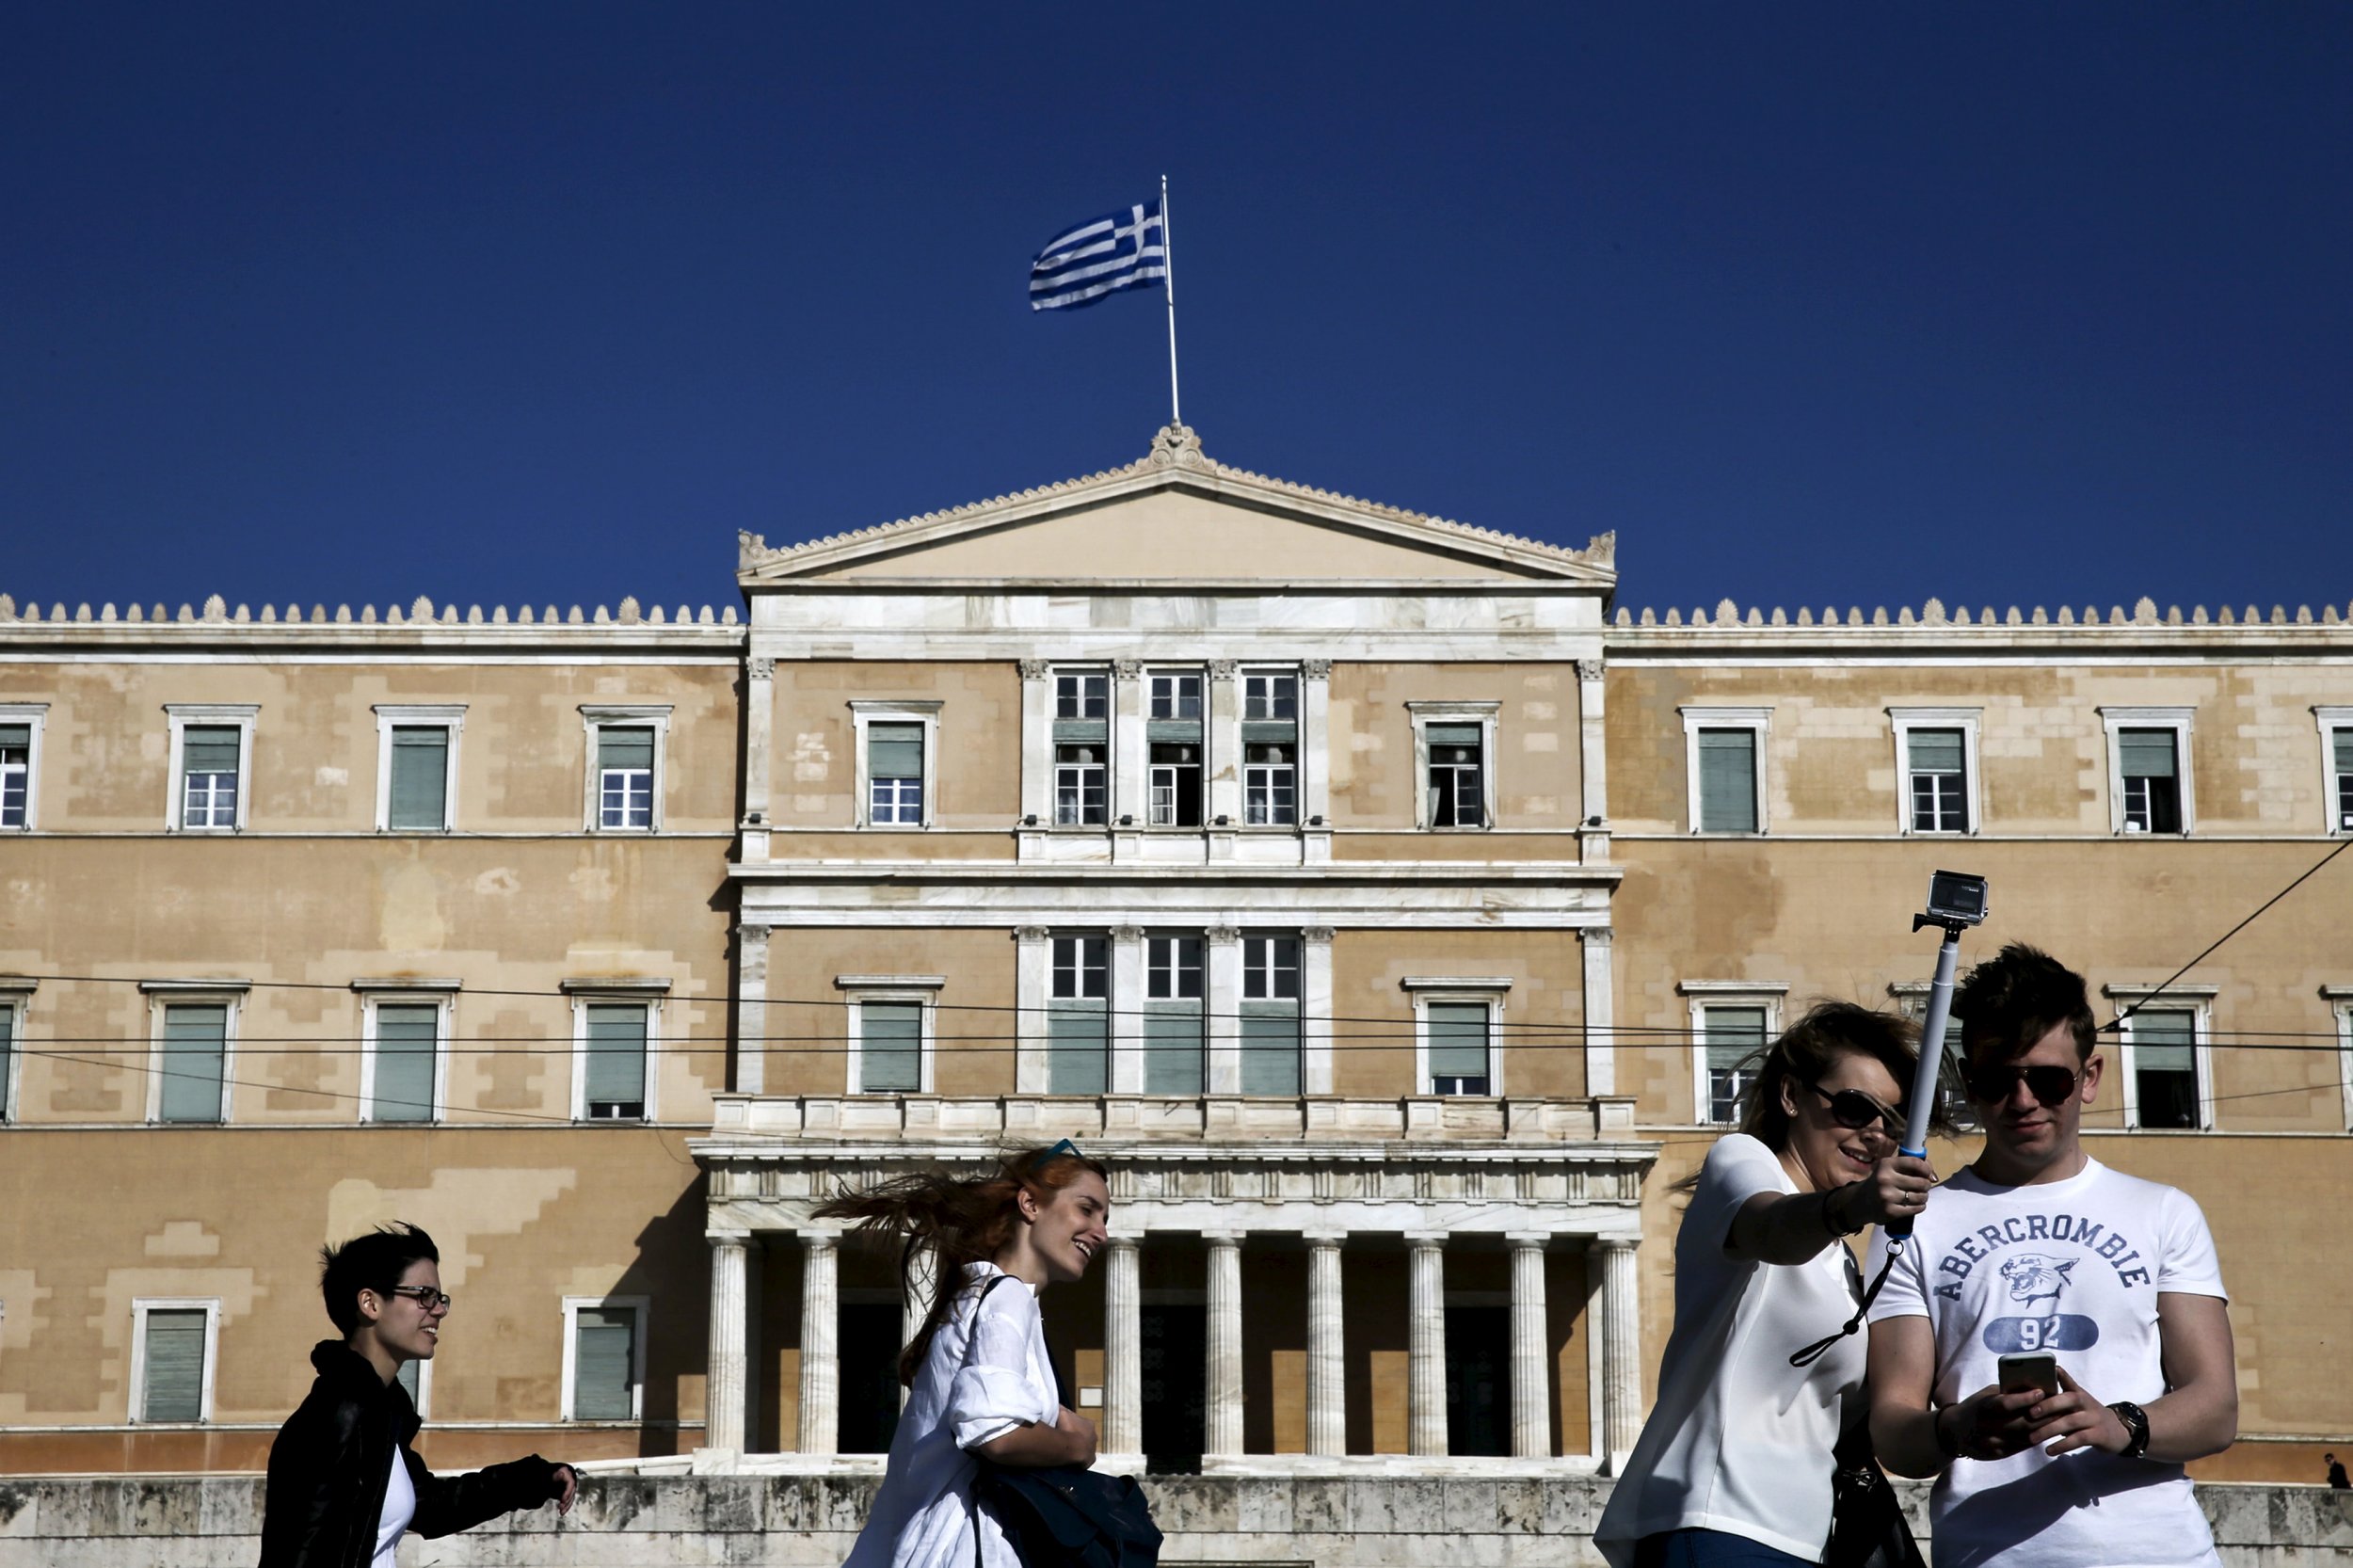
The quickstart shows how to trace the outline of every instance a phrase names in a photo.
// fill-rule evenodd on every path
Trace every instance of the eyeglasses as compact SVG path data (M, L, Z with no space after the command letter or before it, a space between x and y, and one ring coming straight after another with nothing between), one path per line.
M1867 1095L1856 1089L1827 1090L1810 1080L1805 1086L1828 1101L1833 1121L1852 1131L1877 1127L1892 1133L1901 1133L1905 1128L1899 1112L1883 1106Z
M454 1305L454 1298L446 1292L432 1287L419 1286L394 1286L388 1290L388 1294L408 1297L415 1301L426 1311L437 1309L447 1310Z
M2017 1082L2024 1081L2036 1100L2044 1107L2055 1107L2066 1101L2073 1094L2080 1080L2080 1073L2059 1064L2039 1064L2027 1066L1990 1065L1970 1070L1964 1084L1972 1100L1992 1105L2007 1100Z

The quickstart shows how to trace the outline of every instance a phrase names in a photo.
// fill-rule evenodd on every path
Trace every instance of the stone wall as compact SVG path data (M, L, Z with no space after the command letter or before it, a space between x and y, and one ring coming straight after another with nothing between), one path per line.
M1599 1563L1589 1540L1610 1484L1585 1476L1493 1479L1163 1477L1146 1482L1167 1539L1164 1565L1241 1563L1330 1568L1577 1568ZM400 1551L407 1568L487 1564L642 1568L674 1564L756 1564L770 1568L834 1568L845 1556L877 1483L872 1476L605 1475L586 1477L575 1513L561 1520L546 1508L444 1542L407 1541ZM0 1479L0 1568L245 1568L257 1559L261 1479L243 1477ZM2200 1492L2230 1568L2353 1568L2353 1495L2307 1486L2208 1485ZM1907 1487L1917 1529L1926 1489Z

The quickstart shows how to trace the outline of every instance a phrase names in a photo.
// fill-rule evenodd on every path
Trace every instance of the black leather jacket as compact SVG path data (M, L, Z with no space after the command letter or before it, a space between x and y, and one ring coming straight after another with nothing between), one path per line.
M367 1568L375 1554L376 1531L394 1450L407 1467L417 1500L409 1531L429 1538L457 1532L516 1509L536 1506L561 1494L557 1466L536 1455L452 1478L436 1478L408 1447L421 1423L404 1388L383 1383L369 1362L340 1340L325 1340L310 1356L319 1374L309 1395L281 1429L271 1448L265 1492L259 1568Z

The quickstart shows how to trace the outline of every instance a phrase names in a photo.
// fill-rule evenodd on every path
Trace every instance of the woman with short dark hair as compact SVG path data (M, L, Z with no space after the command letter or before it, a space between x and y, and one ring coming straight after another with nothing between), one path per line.
M1919 1215L1934 1179L1927 1162L1896 1154L1917 1052L1909 1021L1846 1002L1817 1004L1764 1051L1743 1099L1740 1130L1718 1140L1694 1178L1674 1250L1675 1318L1659 1372L1657 1400L1594 1535L1611 1568L1722 1568L1820 1562L1832 1520L1833 1455L1843 1432L1864 1422L1865 1340L1848 1335L1802 1368L1791 1357L1855 1313L1863 1284L1846 1240L1869 1225Z

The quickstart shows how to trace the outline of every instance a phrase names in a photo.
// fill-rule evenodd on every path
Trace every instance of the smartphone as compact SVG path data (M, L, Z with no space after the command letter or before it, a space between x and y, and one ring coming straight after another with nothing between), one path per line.
M2057 1395L2060 1388L2055 1356L2046 1352L2005 1353L1998 1358L1998 1386L2004 1394L2036 1389L2046 1397Z

